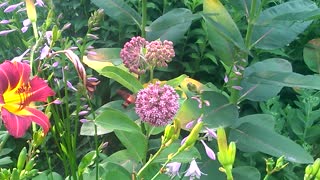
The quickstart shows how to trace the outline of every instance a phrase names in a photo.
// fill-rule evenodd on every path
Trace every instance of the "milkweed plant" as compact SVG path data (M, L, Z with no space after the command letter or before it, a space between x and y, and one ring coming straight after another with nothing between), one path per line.
M303 179L307 180L320 179L319 141L320 137L319 105L320 99L319 53L320 49L319 16L319 0L265 1L256 0L246 1L207 0L162 1L86 0L57 1L48 0L5 0L0 3L0 180L36 179L119 179L123 180L194 179L253 179Z

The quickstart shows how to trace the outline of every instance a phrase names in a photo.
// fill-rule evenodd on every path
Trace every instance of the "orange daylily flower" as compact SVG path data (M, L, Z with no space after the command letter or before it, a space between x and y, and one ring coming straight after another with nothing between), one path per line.
M0 107L1 117L4 124L9 133L13 136L17 138L24 136L25 132L30 126L32 121L41 126L45 134L49 131L50 123L48 117L42 112L32 107L31 103L39 101L45 102L49 96L53 96L55 93L47 84L44 80L36 76L30 79L30 73L31 69L29 65L25 63L18 62L4 61L0 66Z

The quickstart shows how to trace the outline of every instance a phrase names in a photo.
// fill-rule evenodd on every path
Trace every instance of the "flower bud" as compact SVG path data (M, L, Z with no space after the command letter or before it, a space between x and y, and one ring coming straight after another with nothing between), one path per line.
M313 168L312 173L314 175L318 172L320 171L320 158L317 158L314 162L312 166L313 167L312 170Z
M279 171L288 165L288 163L284 164L284 156L282 156L278 158L276 162L276 165L274 169L276 170L274 171Z
M305 169L305 171L304 180L307 180L311 179L314 175L313 174L313 166L312 165L308 165Z
M172 125L167 125L165 129L164 134L162 137L162 145L166 144L169 140L170 141L174 133L174 126Z
M275 162L274 161L272 158L267 158L269 159L265 159L266 163L266 171L268 174L271 173L274 167Z
M21 151L18 157L17 165L17 169L21 171L23 168L25 164L27 155L27 150L25 146Z
M182 146L178 149L178 152L181 152L188 149L192 147L199 137L199 134L202 128L203 124L203 122L201 121L197 123L191 131L189 135Z
M228 149L228 157L229 165L233 165L234 161L235 161L236 153L236 146L235 142L230 142Z
M25 169L27 171L31 171L35 165L35 158L31 158L27 163Z
M37 21L37 15L35 7L34 2L33 0L25 0L26 3L27 15L31 22L33 22L33 23Z

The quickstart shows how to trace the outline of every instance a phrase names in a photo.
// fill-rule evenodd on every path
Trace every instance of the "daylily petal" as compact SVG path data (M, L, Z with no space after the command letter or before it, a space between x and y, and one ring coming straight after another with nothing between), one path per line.
M5 126L9 133L10 134L15 137L18 138L24 136L24 135L26 131L29 127L31 123L31 122L30 118L23 116L17 116L11 113L4 108L1 108L1 116Z
M7 90L7 89L11 89L18 85L20 76L19 78L19 73L18 71L12 62L8 61L3 62L5 63L0 64L0 94L1 94Z
M48 134L46 133L48 132L50 127L50 123L48 117L41 111L33 108L27 107L25 109L31 113L32 115L26 117L29 117L32 122L34 122L40 126L41 126L44 132L44 134Z
M36 76L30 81L31 91L31 95L28 100L29 102L36 101L41 101L45 102L47 100L48 96L52 96L56 94L55 93L47 84L43 79Z

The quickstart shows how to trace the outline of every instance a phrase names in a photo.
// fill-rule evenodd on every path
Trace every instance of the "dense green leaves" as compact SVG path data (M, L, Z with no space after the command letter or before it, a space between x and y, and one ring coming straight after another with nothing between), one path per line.
M256 20L254 26L252 37L252 43L256 43L255 47L263 49L273 49L280 48L285 46L291 42L310 25L311 21L303 21L310 18L314 14L306 14L307 12L311 12L318 9L315 3L310 0L294 0L296 1L291 1L274 6L263 11ZM299 21L291 20L291 17L299 13L304 13L304 19L300 19Z

